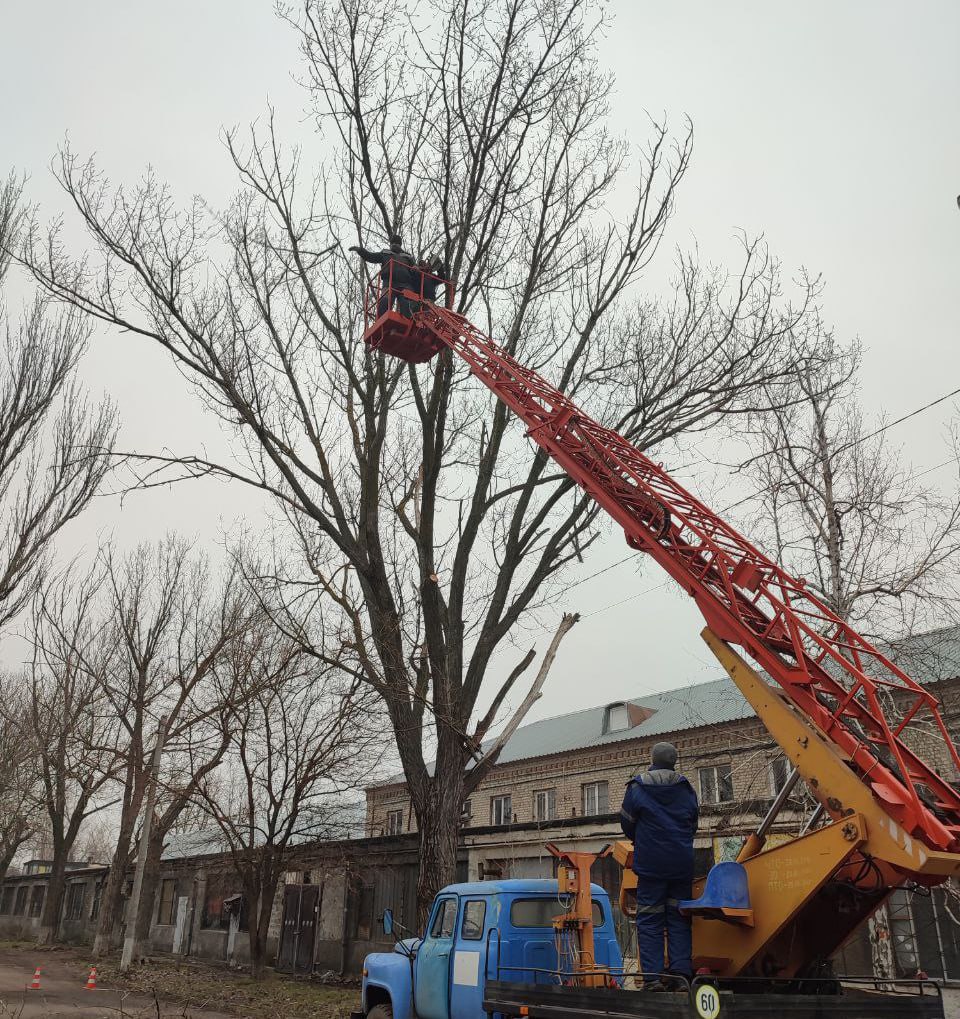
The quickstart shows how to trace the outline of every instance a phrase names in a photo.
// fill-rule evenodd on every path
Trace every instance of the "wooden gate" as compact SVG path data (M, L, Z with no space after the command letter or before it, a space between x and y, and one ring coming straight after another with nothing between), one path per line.
M280 971L310 973L314 963L314 950L319 909L320 885L307 885L289 884L284 887L283 912L279 949L276 968Z

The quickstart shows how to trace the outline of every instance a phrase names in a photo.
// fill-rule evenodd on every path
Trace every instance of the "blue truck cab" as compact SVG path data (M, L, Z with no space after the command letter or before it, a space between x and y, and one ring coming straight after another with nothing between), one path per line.
M568 904L560 899L556 880L503 880L448 885L435 898L423 937L399 942L391 953L372 953L365 958L362 986L362 1012L371 1019L467 1019L485 1019L483 1003L486 980L507 980L533 984L555 982L559 967L553 918L565 912ZM609 896L595 883L591 887L597 965L619 972L622 965Z

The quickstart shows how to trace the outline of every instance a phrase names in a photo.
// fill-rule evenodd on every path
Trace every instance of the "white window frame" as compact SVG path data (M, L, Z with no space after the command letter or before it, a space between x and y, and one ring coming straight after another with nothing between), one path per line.
M388 810L386 814L386 834L391 835L397 835L403 833L403 816L404 812L402 808Z
M533 795L533 806L534 820L541 823L556 820L558 816L557 807L557 794L556 786L535 791Z
M492 826L509 824L512 823L512 794L499 794L501 795L492 796L490 802L490 822ZM497 818L498 812L500 816L499 821Z
M701 802L712 804L732 803L735 799L733 787L732 766L728 761L719 764L705 766L698 768L698 780ZM729 782L730 794L729 798L721 798L721 789L720 772L723 768L725 772L725 776Z
M784 756L772 759L769 763L769 781L771 793L774 798L778 795L779 791L789 778L792 768L790 760ZM777 766L782 766L784 770L783 781L778 787L776 772Z
M605 780L598 780L582 784L582 816L598 816L604 813L609 813L609 783ZM600 811L600 787L606 787L605 792L607 803L606 811ZM592 797L592 805L589 803Z

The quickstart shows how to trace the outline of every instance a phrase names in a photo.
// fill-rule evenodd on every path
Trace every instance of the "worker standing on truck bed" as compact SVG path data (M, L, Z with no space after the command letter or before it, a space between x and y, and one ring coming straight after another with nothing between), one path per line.
M666 972L692 978L692 940L690 919L681 915L678 902L691 898L693 874L693 842L698 822L698 801L695 791L685 777L676 771L677 750L671 743L661 742L652 747L650 768L628 782L621 812L622 831L634 844L633 868L638 880L636 894L637 909L636 918L640 963L644 978L644 990L665 990L661 975ZM665 965L664 948L665 931L669 964Z

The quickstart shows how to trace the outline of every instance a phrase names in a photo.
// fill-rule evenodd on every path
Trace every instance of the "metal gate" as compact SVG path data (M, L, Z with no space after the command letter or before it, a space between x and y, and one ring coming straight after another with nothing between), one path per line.
M289 884L284 887L283 912L279 949L276 968L281 971L310 973L313 969L314 952L321 886L311 884L307 885Z

